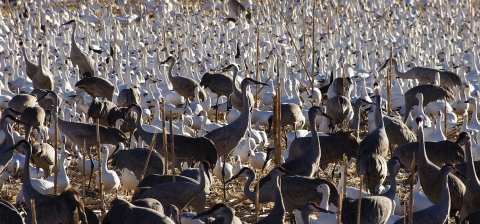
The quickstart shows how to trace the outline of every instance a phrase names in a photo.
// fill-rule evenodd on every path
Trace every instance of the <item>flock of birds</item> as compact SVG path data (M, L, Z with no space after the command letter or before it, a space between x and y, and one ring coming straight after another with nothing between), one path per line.
M375 223L444 223L454 219L456 223L480 223L480 182L476 173L480 172L479 71L478 5L469 1L274 1L267 3L232 0L182 3L174 0L117 1L113 4L84 1L69 6L65 1L16 1L4 6L0 23L0 102L0 185L3 191L11 191L11 184L23 183L16 197L0 199L0 223L241 223L252 219L252 214L236 213L235 205L213 204L211 188L217 180L222 184L226 201L226 185L232 183L243 184L243 196L252 202L274 204L266 216L261 216L257 223ZM100 217L84 203L86 197L72 180L72 169L89 180L86 189L91 190L91 185L117 197L109 202L108 212ZM276 122L273 109L276 101L281 101L279 122L283 149L275 167L269 166L275 151L271 135ZM409 181L416 182L413 192L413 205L399 198L402 184L395 180L401 168L410 173ZM347 186L344 176L363 176L364 186ZM130 201L118 195L118 190L134 191ZM334 183L334 172L339 162L340 182ZM332 177L323 171L333 165ZM169 173L169 167L175 167L180 173Z

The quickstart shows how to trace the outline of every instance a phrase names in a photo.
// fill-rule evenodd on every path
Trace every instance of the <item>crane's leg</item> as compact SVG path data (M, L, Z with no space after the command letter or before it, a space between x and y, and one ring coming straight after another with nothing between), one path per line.
M334 172L336 168L336 161L333 166L332 173L331 171L332 181L334 177Z
M225 169L226 157L225 157L223 162L222 173L222 179L223 187L224 199L226 202L226 192L225 177Z
M216 107L216 122L218 122L218 104L219 96L217 96Z
M290 213L290 223L295 224L296 224L296 221L295 214L292 210Z
M88 155L91 162L90 163L91 170L89 179L89 183L87 189L90 189L90 185L92 180L92 176L94 171L94 166L93 159L91 153L91 146L89 152L88 150Z

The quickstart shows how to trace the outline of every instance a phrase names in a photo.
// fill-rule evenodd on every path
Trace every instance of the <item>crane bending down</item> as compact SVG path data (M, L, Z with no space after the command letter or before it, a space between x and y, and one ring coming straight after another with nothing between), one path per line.
M72 63L74 66L78 66L79 70L80 77L82 78L89 77L93 77L95 73L94 72L95 63L94 62L92 58L85 52L80 49L76 41L75 40L76 22L75 20L71 20L68 22L61 25L64 25L73 24L73 29L71 37L71 44L70 59Z

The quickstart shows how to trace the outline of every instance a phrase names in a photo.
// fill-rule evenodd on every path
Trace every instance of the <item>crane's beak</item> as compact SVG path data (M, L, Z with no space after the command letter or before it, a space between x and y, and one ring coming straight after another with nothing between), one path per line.
M226 184L230 182L239 177L239 174L235 174L237 175L232 176L229 180L225 181L225 185Z
M319 208L319 212L321 212L331 214L335 214L337 213L321 208Z
M264 83L257 81L255 81L256 84L264 85L265 86L270 86L266 83Z
M462 177L467 180L469 180L468 176L467 178L466 175L457 170L456 169L456 174Z
M326 112L321 111L322 116L324 116L331 120L332 121L333 120L330 116L325 113Z
M207 216L211 214L211 212L212 211L209 210L205 211L196 215L197 216L192 217L192 219L197 219L202 216Z
M64 25L72 24L71 23L75 22L75 20L71 20L63 24L62 23L62 27Z

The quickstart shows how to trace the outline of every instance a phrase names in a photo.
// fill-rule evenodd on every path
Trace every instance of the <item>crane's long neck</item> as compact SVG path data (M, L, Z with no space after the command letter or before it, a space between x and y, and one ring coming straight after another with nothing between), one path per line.
M252 102L250 102L249 98L247 95L247 84L244 84L240 87L242 87L242 96L243 102L241 114L240 116L248 121L250 119L251 113L250 106Z
M311 210L307 208L303 208L301 211L301 217L304 224L311 224L310 217L309 217L312 212Z
M238 74L238 68L234 67L232 73L233 71L232 87L234 94L240 96L242 92L241 92L242 91L244 91L242 87L242 90L240 91L240 89L239 89L237 84L236 83L236 78Z
M206 183L206 179L205 177L207 172L209 172L208 170L204 170L206 169L202 166L200 166L201 175L200 176L200 182L196 190L198 193L195 194L197 195L204 191L207 191L206 186L207 186Z
M424 164L429 163L429 160L426 153L425 146L423 128L423 123L421 126L419 123L419 127L417 135L418 135L419 147L418 155L419 161L416 163L420 164Z
M450 210L451 200L449 192L448 181L448 176L449 172L447 170L443 170L442 177L442 182L441 180L442 188L442 195L440 201L435 205L441 207L436 211L444 213L443 212L447 213L445 215L445 218L449 211Z
M270 216L278 222L274 222L277 223L284 223L285 213L285 209L281 192L279 184L279 179L280 181L281 176L276 176L275 178L271 178L276 180L271 184L273 184L273 188L275 197L274 202L274 208L273 206L271 213L268 215Z
M356 138L358 139L359 137L360 121L359 123L360 117L360 109L362 105L362 100L358 98L354 105L354 117L350 126L351 129L356 130L355 133Z
M396 76L402 78L412 78L407 75L409 75L408 72L400 72L398 68L398 64L397 64L396 60L392 59L392 64L393 70ZM386 65L389 66L389 65L390 64ZM391 62L386 62L389 63Z
M27 201L27 205L31 204L30 203L29 199L31 199L31 197L29 196L36 194L40 194L40 192L34 188L32 184L31 185L30 175L30 171L29 162L31 158L31 146L28 146L30 147L26 150L24 150L25 156L24 169L24 173L22 178L23 180L22 190L23 188L24 197L26 200Z
M255 173L254 175L253 171L252 171L247 173L247 180L244 186L244 193L247 198L252 201L255 201L255 192L251 191L250 188L251 185L255 178Z
M380 96L378 89L377 91L377 96L375 97L376 101L375 110L375 122L378 129L384 128L383 115L382 116L381 104L382 100L381 99L381 94Z
M14 144L14 139L12 135L12 130L11 125L4 121L2 125L4 127L2 127L4 131L5 135L5 139L4 142L6 143L5 148L9 148L13 146ZM13 151L10 152L13 154Z
M308 113L309 119L311 130L311 145L314 146L318 146L319 149L320 143L317 131L316 124L315 119L316 121L316 113L313 111L309 111L309 115Z
M479 123L477 115L477 102L476 98L473 98L474 103L473 103L472 107L473 105L472 117L472 121L477 122L475 123Z
M465 153L467 165L467 176L469 179L467 180L467 184L470 183L474 183L475 185L480 186L480 183L477 177L476 172L474 165L474 161L472 155L471 141L470 140L465 143Z
M172 73L173 69L173 65L175 64L175 60L172 60L174 61L169 63L168 74L169 81L172 83L173 79L174 78Z
M224 223L228 224L232 224L233 223L233 219L235 214L234 213L231 209L224 209L224 212L223 210L222 215L224 219Z
M389 175L390 181L390 186L391 186L386 193L381 195L388 197L390 200L394 200L395 199L396 189L396 177L398 173L393 166L389 168L390 173L390 177Z

